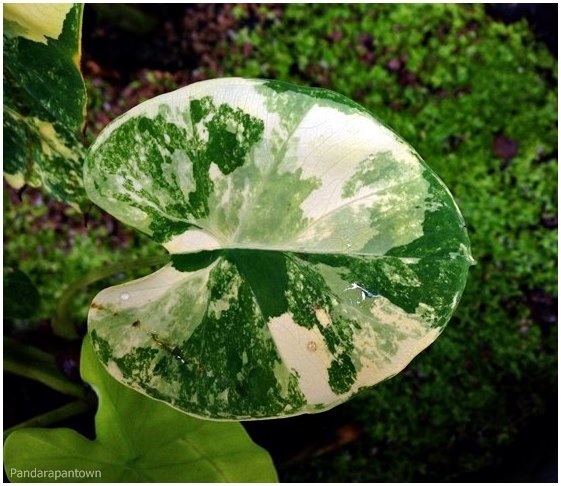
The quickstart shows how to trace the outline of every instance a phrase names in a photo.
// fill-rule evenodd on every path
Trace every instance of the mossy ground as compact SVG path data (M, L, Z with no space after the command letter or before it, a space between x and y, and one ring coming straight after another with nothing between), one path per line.
M193 47L198 63L196 69L176 68L143 71L133 83L100 67L102 60L86 68L90 90L90 140L102 124L140 100L197 79L221 76L261 77L332 89L358 101L412 144L449 187L465 216L477 265L471 269L466 291L457 311L442 336L397 377L363 393L340 408L337 416L353 421L354 432L334 445L306 451L295 436L291 446L297 454L278 470L283 481L451 481L464 479L517 480L526 476L555 444L551 434L521 450L518 445L532 427L543 427L542 417L554 417L557 375L557 61L535 37L525 20L506 25L489 18L482 5L292 5L283 6L229 6L213 11L219 21L198 24L200 49ZM90 225L84 229L81 216L34 193L24 194L22 203L5 193L5 260L15 262L37 283L44 301L35 320L18 324L29 328L51 315L63 286L101 264L160 252L157 245L92 210ZM84 319L89 293L76 307L76 320ZM526 459L526 470L507 462L514 455ZM275 438L261 441L274 449Z

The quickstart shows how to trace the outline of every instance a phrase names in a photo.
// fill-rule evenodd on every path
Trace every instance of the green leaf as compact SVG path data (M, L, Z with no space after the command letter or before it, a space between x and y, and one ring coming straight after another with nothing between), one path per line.
M4 4L4 126L4 175L10 185L18 189L26 184L36 187L44 187L53 197L78 207L86 201L81 170L85 150L81 142L81 131L83 127L86 105L86 90L80 71L80 44L83 6L76 4Z
M40 303L40 296L36 288L33 283L26 274L17 269L10 267L4 267L3 279L4 291L3 295L4 299L3 314L4 318L27 318L32 316L38 308Z
M86 339L82 348L81 372L83 379L92 385L99 397L99 407L96 417L96 439L91 441L71 429L18 429L8 436L4 448L4 462L7 475L11 482L43 482L84 480L96 482L271 482L277 479L268 453L252 443L240 424L223 424L195 419L139 394L121 385L108 375L95 356L90 341ZM59 471L60 477L48 476L49 472Z
M88 320L94 346L104 365L120 382L193 415L229 420L287 416L324 410L344 401L361 389L395 375L438 336L459 302L472 260L462 215L446 187L409 146L356 103L336 93L278 82L233 78L199 83L141 104L105 128L90 151L85 164L85 185L90 199L122 221L150 235L172 254L172 262L149 277L102 291L93 301Z

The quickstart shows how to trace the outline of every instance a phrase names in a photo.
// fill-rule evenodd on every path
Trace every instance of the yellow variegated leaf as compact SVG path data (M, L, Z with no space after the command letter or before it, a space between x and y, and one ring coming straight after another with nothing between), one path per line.
M84 149L81 139L86 103L86 92L79 65L82 16L83 6L76 4L4 4L4 124L4 174L9 184L18 189L26 184L36 187L42 187L57 199L79 206L86 200L81 169L83 163Z

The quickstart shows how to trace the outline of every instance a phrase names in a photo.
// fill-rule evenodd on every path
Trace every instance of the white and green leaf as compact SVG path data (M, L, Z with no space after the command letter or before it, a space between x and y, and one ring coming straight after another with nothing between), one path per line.
M86 200L82 176L82 166L85 153L81 138L86 106L86 90L80 71L80 44L83 6L78 4L3 4L4 37L4 72L3 124L4 136L4 175L10 185L18 189L26 184L35 187L42 187L54 197L75 206L81 206Z
M97 354L113 376L135 389L193 415L226 420L277 417L321 411L341 403L361 389L395 375L438 336L459 302L472 260L463 218L449 191L412 148L353 101L326 90L299 87L275 81L226 79L201 82L143 103L109 125L89 151L84 174L87 193L94 202L124 222L152 236L172 254L171 263L151 276L102 291L93 301L89 315L89 327Z

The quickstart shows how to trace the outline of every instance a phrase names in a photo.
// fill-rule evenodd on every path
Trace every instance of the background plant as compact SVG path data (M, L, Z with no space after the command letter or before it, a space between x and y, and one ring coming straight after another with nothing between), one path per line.
M80 71L81 35L83 6L79 4L57 4L29 5L7 4L3 7L3 47L4 57L3 80L3 129L5 140L3 147L5 179L13 188L20 189L26 185L42 187L56 198L78 207L86 202L81 173L81 167L84 150L81 134L84 123L86 100L86 91Z

